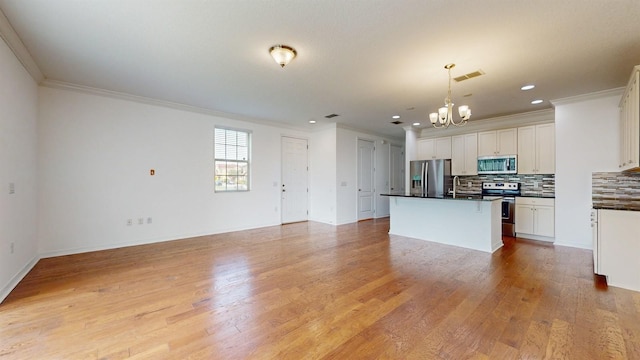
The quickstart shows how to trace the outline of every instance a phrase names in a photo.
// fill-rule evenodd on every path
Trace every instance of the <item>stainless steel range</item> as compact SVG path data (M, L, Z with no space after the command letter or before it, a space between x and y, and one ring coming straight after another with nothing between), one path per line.
M503 198L502 203L502 236L515 236L515 196L519 196L521 192L520 189L520 183L496 182L484 182L482 185L482 192L483 198L498 197L498 196Z

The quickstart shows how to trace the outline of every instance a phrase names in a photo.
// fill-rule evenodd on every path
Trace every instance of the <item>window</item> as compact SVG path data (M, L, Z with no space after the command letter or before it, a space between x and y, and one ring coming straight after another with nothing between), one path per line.
M214 179L216 192L239 191L249 191L249 172L250 132L248 131L218 128L216 126L214 140L214 162L215 170Z

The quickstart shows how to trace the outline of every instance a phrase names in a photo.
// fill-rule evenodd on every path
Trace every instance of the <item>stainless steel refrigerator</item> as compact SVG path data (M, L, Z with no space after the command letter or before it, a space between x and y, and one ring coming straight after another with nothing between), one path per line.
M453 183L451 173L451 159L437 159L435 160L418 160L410 162L410 195L414 196L431 197L444 197L452 187Z

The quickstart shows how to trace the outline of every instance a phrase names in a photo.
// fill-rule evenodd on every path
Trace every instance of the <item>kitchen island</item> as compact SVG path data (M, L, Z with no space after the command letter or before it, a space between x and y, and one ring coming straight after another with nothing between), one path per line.
M459 197L455 198L451 197L438 198L391 194L382 194L390 198L390 227L389 234L410 237L445 244L483 251L491 253L503 246L502 239L501 212L501 197L494 197L490 199Z

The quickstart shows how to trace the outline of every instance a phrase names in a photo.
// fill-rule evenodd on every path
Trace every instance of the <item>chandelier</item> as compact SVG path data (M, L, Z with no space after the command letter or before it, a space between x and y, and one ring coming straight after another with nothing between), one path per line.
M453 104L451 100L451 69L456 65L452 63L444 66L444 68L448 70L449 78L448 92L447 96L444 100L444 106L438 109L438 112L430 113L429 116L431 124L436 128L448 128L452 124L456 126L462 126L466 124L471 115L471 109L466 105L459 106L458 111L461 119L458 123L453 120Z

